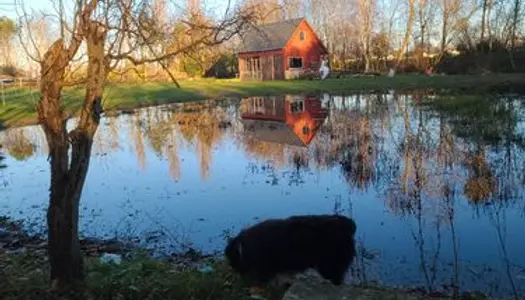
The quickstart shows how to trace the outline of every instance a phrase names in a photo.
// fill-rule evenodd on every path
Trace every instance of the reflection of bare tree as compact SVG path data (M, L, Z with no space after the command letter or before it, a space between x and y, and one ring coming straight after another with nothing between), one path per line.
M429 195L434 195L439 191L445 193L449 191L448 185L442 184L444 188L440 190L435 188L435 183L429 184L429 165L431 158L431 153L438 153L438 151L432 151L432 137L428 132L428 126L429 120L424 111L415 109L411 112L407 97L397 98L397 104L400 108L403 124L403 136L398 148L404 161L404 166L399 178L387 189L386 200L387 206L394 212L401 215L412 215L416 222L416 227L412 232L412 236L419 254L420 269L424 278L427 291L433 291L436 287L439 257L441 252L441 236L443 217L440 210L435 211L436 215L428 215ZM435 237L427 228L429 223L435 230ZM430 248L428 245L434 239L436 243L435 248Z
M117 118L110 118L108 119L109 133L110 145L110 149L118 149L120 145L119 142L119 132L120 128L119 127L119 123Z
M145 151L144 138L141 124L143 124L138 113L129 118L129 132L131 135L131 139L133 142L139 166L143 172L146 168L146 156Z
M464 186L464 191L471 201L475 203L486 200L496 191L496 180L486 158L485 150L479 145L475 151L475 152L467 154L464 164L468 167L470 175Z
M373 180L375 175L374 172L374 162L372 158L373 151L370 124L369 120L365 117L360 117L356 123L357 131L354 136L353 142L347 145L346 157L342 162L342 167L346 180L352 185L362 189L367 188Z
M386 199L387 205L392 211L402 215L412 213L414 207L410 196L411 194L409 180L412 176L412 163L414 162L413 153L414 138L411 129L411 121L406 100L402 104L399 98L396 98L397 104L402 110L402 114L404 125L404 137L402 142L400 143L399 150L405 153L403 158L404 164L403 171L399 182L401 187L399 190L396 186L390 187L387 191Z
M194 146L200 163L201 176L204 180L210 175L213 148L221 141L224 131L221 127L227 122L228 117L223 109L209 102L200 102L175 105L166 110L157 108L145 109L143 113L134 115L130 119L129 132L134 143L139 165L143 171L146 166L146 154L144 137L146 136L152 148L158 156L166 157L168 161L170 174L173 179L179 180L181 176L180 169L180 160L178 152L179 147L178 142L180 137L186 142Z
M219 122L218 115L214 113L214 111L208 109L200 113L193 113L189 116L185 116L185 122L179 122L180 131L189 133L189 136L196 138L196 144L200 166L201 175L204 180L209 176L212 162L212 156L213 148L219 143L222 138L223 133L219 126ZM176 118L182 117L181 115L177 114Z
M247 153L256 157L263 160L271 161L274 166L280 168L284 167L287 163L285 154L286 152L286 146L282 144L276 143L272 143L258 140L258 139L242 136L240 142L244 149Z
M425 125L423 117L423 113L420 111L418 112L419 120L414 141L415 145L415 153L412 158L414 169L414 182L412 188L408 193L409 202L414 203L414 212L418 226L417 234L413 233L413 237L419 250L421 268L425 277L428 292L432 290L436 279L437 269L437 259L439 255L441 243L440 232L440 222L437 218L436 226L437 224L438 244L433 260L428 267L426 260L424 244L425 244L425 236L423 232L424 222L422 193L426 185L427 179L426 172L423 165L423 159L425 155L425 150L423 144L423 129Z
M507 242L506 231L507 233L505 208L502 203L498 203L490 208L489 207L489 211L490 218L496 231L498 237L498 241L500 248L502 261L505 268L505 272L513 293L514 299L518 300L519 298L514 279L515 274L513 273L511 261L510 260L508 254L506 242Z
M376 179L377 149L377 141L374 140L374 134L372 129L373 115L375 99L370 95L359 95L355 97L342 97L340 103L330 103L330 113L326 128L329 132L330 137L330 141L324 145L319 145L322 150L317 152L316 159L319 163L329 166L336 162L340 162L342 171L345 178L349 184L360 189L365 189Z
M454 189L453 185L448 180L444 179L445 183L442 190L443 195L444 203L446 207L446 214L451 231L452 246L453 260L453 275L452 279L453 297L456 300L459 296L460 281L459 254L459 249L458 240L456 232L455 219L455 200ZM446 177L445 172L443 172L443 177Z
M3 136L1 143L7 150L10 155L17 160L23 161L27 159L33 155L36 147L29 139L25 134L24 129L20 128L15 128L13 129L7 130Z
M454 138L450 129L446 124L444 119L440 117L439 122L439 138L437 152L437 161L441 167L443 167L445 170L453 165L454 161Z
M271 161L274 166L280 168L286 166L286 146L282 144L265 142L254 138L242 136L240 142L246 152L247 153L256 157L260 159Z
M103 154L107 153L111 151L119 148L119 125L118 118L114 117L110 117L105 120L106 121L104 125L100 127L94 137L94 153Z
M164 148L164 152L168 160L170 176L175 180L180 180L181 176L180 164L180 160L177 147L177 140L176 135L173 130L168 137Z

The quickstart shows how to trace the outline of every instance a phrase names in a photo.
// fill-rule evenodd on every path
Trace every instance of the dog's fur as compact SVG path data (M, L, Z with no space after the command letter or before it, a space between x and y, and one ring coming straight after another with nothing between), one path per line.
M299 273L311 268L316 270L321 276L336 285L342 284L347 271L355 256L355 244L354 237L356 230L356 223L351 219L343 216L333 215L306 215L304 216L295 216L285 219L270 219L243 230L234 238L229 240L224 253L233 269L241 275L255 280L262 284L266 284L278 275Z

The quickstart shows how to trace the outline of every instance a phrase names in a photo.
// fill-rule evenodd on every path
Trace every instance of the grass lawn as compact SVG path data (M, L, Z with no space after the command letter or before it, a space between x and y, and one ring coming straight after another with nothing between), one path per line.
M377 77L357 77L341 79L293 81L252 82L242 82L238 80L223 80L207 79L191 81L181 81L181 90L170 84L156 83L134 84L117 84L111 85L106 88L104 97L105 101L104 106L105 110L118 110L169 103L208 99L211 98L260 96L290 93L319 93L326 92L337 94L355 92L368 92L374 90L380 90L395 89L399 91L408 91L416 89L449 89L460 90L472 93L487 93L497 88L508 87L520 87L525 86L525 74L494 74L481 76L464 75L444 76L401 75L391 78L385 76ZM4 100L6 104L0 103L0 127L14 126L36 123L36 106L39 96L38 91L24 88L14 88L5 90ZM64 88L64 109L71 114L76 113L81 105L84 91L82 87Z
M181 268L166 260L156 260L144 254L134 255L131 259L123 260L121 264L107 263L101 263L98 258L85 258L85 286L82 295L73 295L67 299L123 299L140 300L171 299L175 300L192 299L242 300L249 299L248 289L250 285L233 273L225 261L210 259L202 262L210 268L209 272L202 272L194 267ZM22 299L37 299L42 300L65 299L49 289L49 266L45 256L30 253L22 254L4 254L0 252L0 291L1 299L9 300ZM285 292L283 286L271 285L264 291L263 296L269 300L280 300Z

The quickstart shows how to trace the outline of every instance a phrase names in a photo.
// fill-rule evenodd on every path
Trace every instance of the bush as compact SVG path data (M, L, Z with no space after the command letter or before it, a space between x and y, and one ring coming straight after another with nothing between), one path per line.
M0 66L0 75L7 75L12 77L16 77L18 74L17 70L14 66L8 65L4 65Z
M238 59L236 55L230 54L223 54L219 59L212 67L205 72L205 77L226 78L234 78L238 72Z
M511 61L511 53L500 43L494 42L490 48L486 43L482 43L476 46L475 49L469 49L464 46L457 46L461 54L457 56L445 55L436 67L436 71L450 74L480 74L489 72L498 73L525 72L525 47L521 47L515 50L513 54L514 64L516 68L514 71Z
M319 74L320 73L316 71L311 69L308 69L299 75L297 79L300 80L309 80L318 79L320 78Z

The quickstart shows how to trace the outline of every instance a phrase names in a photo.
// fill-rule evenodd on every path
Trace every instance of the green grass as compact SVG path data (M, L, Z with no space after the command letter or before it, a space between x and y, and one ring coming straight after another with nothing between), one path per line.
M418 75L401 75L391 78L385 76L377 77L357 77L341 79L317 80L276 81L266 82L242 82L238 80L220 80L210 79L190 81L181 81L181 90L170 84L155 83L139 84L117 84L111 85L106 88L104 97L105 101L104 106L105 110L112 110L127 109L169 103L228 97L262 96L289 93L317 93L326 92L337 94L356 92L366 92L391 89L395 89L399 91L408 91L416 89L448 89L465 91L471 93L486 93L498 88L525 86L525 74L494 74L493 75L477 76L468 75L438 76L431 77ZM36 106L39 96L38 91L21 88L5 90L5 105L0 104L0 126L14 126L32 123L36 122ZM83 96L83 89L79 87L65 89L63 104L66 112L73 114L77 112L81 104Z
M160 299L185 299L192 300L219 299L232 300L249 299L248 285L232 272L224 261L211 259L204 261L214 269L208 273L203 273L195 268L179 269L169 262L164 260L156 260L144 254L139 253L129 260L125 260L119 265L115 264L101 263L98 258L91 258L85 259L85 279L84 294L77 299L135 299L139 300ZM47 262L43 257L31 254L0 254L0 298L5 300L24 299L59 299L55 293L49 289L49 268ZM264 295L266 299L271 300L281 299L284 293L284 289L271 286L265 290Z

